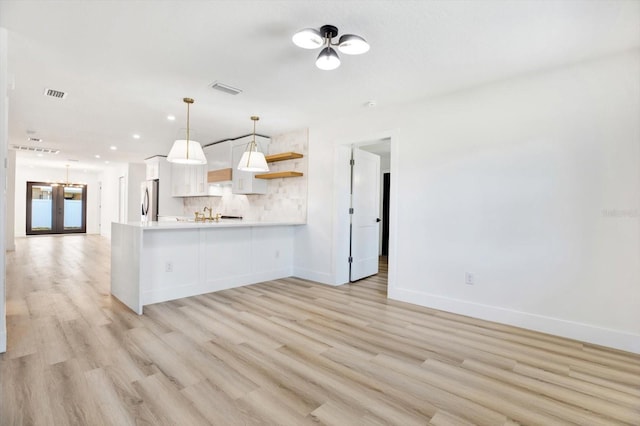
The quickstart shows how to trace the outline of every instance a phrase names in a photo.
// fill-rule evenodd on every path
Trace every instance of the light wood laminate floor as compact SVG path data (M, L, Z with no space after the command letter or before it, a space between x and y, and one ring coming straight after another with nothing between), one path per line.
M345 425L451 425L574 424L585 425L640 424L640 356L398 302L386 300L386 270L369 279L336 288L290 278L145 307L145 315L137 316L109 295L109 241L97 236L19 238L16 251L7 255L7 304L8 352L0 356L0 424L5 425L299 425L316 424Z

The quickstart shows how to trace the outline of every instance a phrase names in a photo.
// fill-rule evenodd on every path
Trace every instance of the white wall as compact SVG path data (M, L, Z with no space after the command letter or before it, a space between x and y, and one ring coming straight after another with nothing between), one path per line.
M127 217L128 222L140 221L140 185L146 178L146 167L143 163L137 164L114 163L103 170L99 177L102 184L101 235L110 238L111 234L111 223L119 221L119 181L120 177L124 177L127 191L125 198Z
M5 231L6 251L15 251L15 231L14 227L15 215L15 184L16 162L16 151L12 150L7 150L7 157L6 180L6 196L5 200L6 204L6 218L5 222L6 226Z
M530 75L396 108L381 108L310 129L308 226L298 230L296 244L296 272L302 276L335 284L344 282L341 274L348 217L341 212L345 172L337 164L332 183L326 172L341 155L341 145L390 134L393 201L391 243L389 294L392 298L627 350L640 352L640 132L640 51L636 51ZM472 287L464 283L465 270L475 274L476 283Z
M146 180L146 165L141 163L139 164L130 163L128 165L126 179L127 194L126 198L127 208L126 207L127 215L127 222L133 222L140 221L141 217L141 183Z
M18 156L15 179L15 233L16 237L24 237L26 233L26 181L45 182L62 182L66 181L67 172L66 168L51 168L27 165L25 160ZM97 172L69 169L69 182L74 183L83 183L87 184L87 222L86 230L87 234L100 234L100 185L99 176Z
M5 217L6 211L7 190L6 181L6 170L4 166L7 157L8 137L8 108L7 85L8 81L7 74L7 54L8 46L6 29L0 27L0 165L0 181L2 184L0 200L0 252L2 256L0 263L0 353L6 352L6 307L5 288L6 278L5 267L6 221Z
M110 238L111 232L111 222L118 222L119 210L119 180L120 176L126 176L127 170L127 165L123 163L121 164L114 164L104 169L99 178L102 184L101 217L101 235Z

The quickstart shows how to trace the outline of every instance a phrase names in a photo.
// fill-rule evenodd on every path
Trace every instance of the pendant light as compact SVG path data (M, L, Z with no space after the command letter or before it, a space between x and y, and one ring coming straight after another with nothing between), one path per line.
M253 129L252 140L247 145L247 149L243 154L239 163L237 169L241 171L256 172L268 172L269 170L264 154L258 151L255 139L256 133L255 131L256 123L259 119L258 115L250 117L253 122Z
M202 165L207 163L205 155L199 142L190 140L190 131L189 126L190 122L190 104L194 104L194 100L190 98L183 98L183 102L187 103L187 119L186 140L176 140L173 145L167 157L167 161L175 163L190 165Z
M311 28L306 28L295 33L292 38L293 43L302 48L307 49L313 49L323 47L316 61L316 65L319 69L326 70L332 70L338 68L341 62L334 48L335 47L343 53L349 55L357 55L365 53L370 50L370 46L362 36L351 34L345 34L340 37L338 43L333 43L332 40L338 36L338 28L332 25L323 25L319 30Z

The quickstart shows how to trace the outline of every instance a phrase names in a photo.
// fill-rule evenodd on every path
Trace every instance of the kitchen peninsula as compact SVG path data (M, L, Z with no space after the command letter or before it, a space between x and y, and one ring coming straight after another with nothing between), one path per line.
M286 277L292 275L294 227L303 223L291 222L255 222L226 220L218 222L145 222L124 224L112 223L111 264L111 293L138 314L142 314L145 305Z

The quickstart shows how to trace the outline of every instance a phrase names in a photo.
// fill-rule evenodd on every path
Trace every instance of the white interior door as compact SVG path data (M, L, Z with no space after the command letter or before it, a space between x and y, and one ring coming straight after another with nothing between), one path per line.
M374 154L354 148L352 152L351 201L351 227L350 272L350 281L355 281L378 273L378 265L380 221L379 215L380 207L380 157Z

